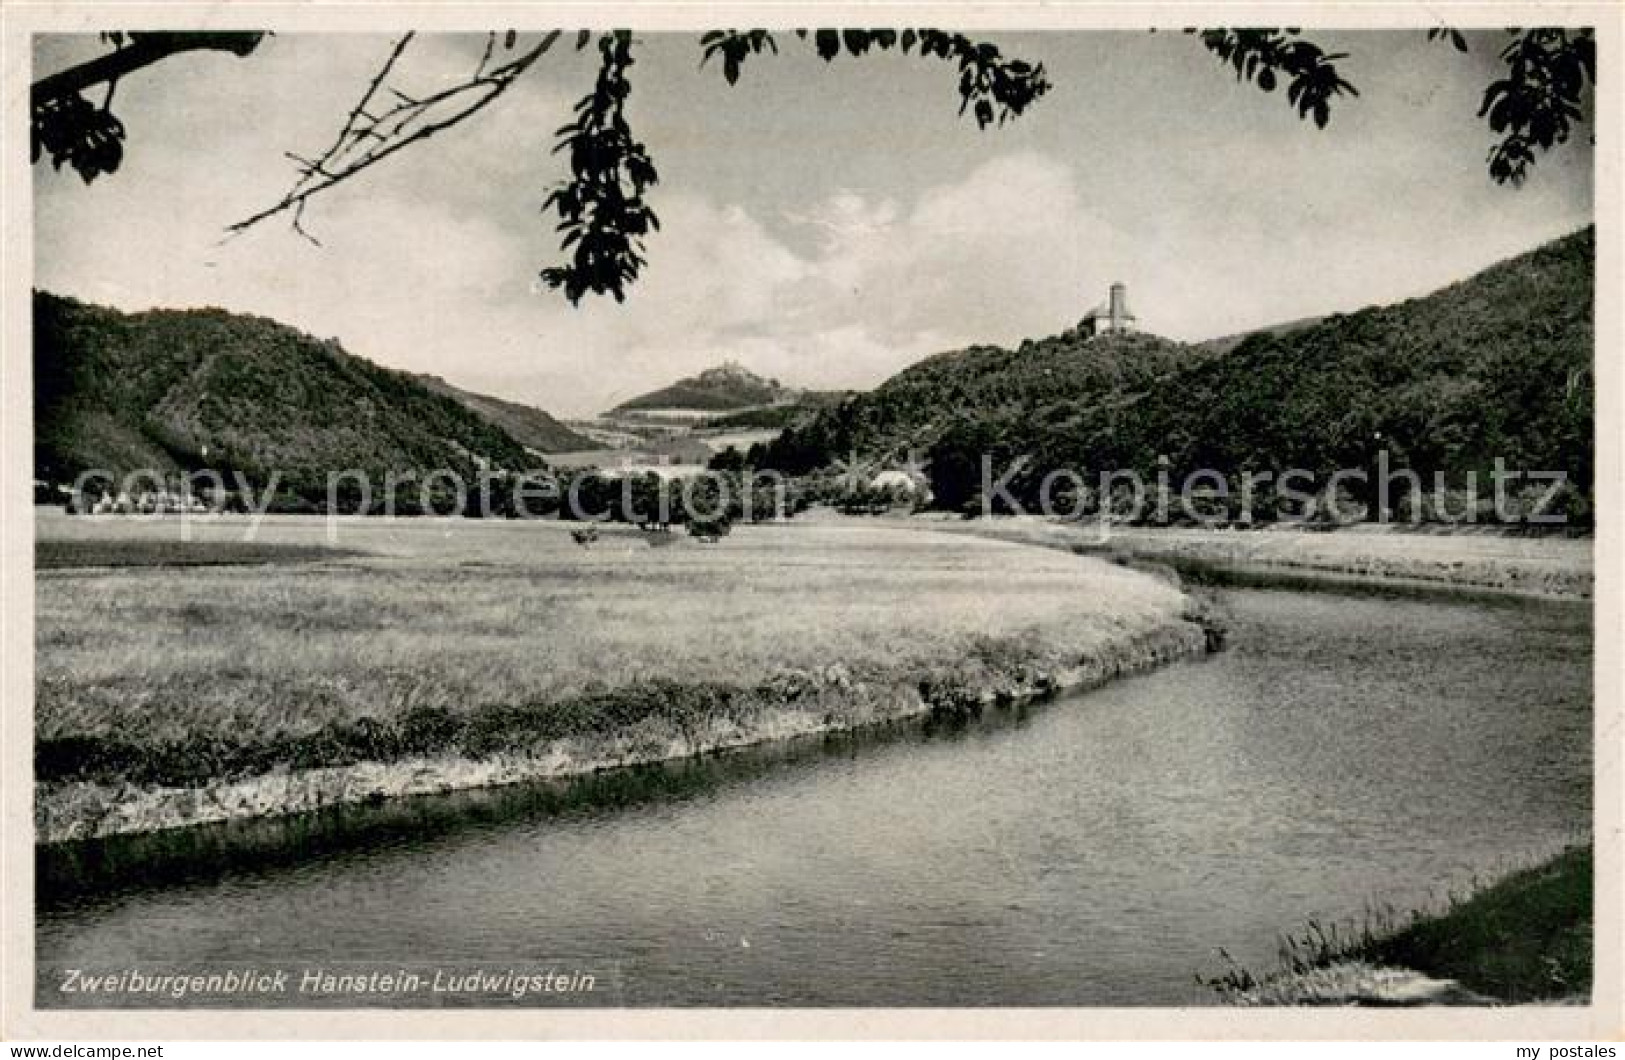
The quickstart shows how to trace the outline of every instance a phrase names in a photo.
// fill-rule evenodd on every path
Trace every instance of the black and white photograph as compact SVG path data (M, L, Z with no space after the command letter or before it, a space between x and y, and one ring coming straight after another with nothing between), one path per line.
M8 995L55 1030L188 1013L285 1019L562 1018L587 1035L639 1010L904 1013L1106 1013L1271 1019L1283 1009L1376 1019L1446 1009L1470 1029L1508 1009L1598 1041L1619 1034L1618 710L1606 559L1617 511L1618 389L1618 99L1619 9L1600 4L1280 11L1136 7L1107 19L1015 8L618 7L141 8L64 4L14 8L6 26L7 573Z

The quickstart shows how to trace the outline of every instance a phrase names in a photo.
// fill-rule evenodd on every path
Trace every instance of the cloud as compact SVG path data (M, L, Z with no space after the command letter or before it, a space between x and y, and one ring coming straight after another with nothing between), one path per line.
M563 347L556 356L581 359L581 389L602 394L597 409L671 378L732 358L792 384L826 387L869 387L922 356L975 341L1018 341L1022 334L1049 334L1076 321L1091 290L1083 288L1085 249L1116 239L1109 227L1088 214L1066 169L1042 156L1026 153L992 159L958 182L928 188L913 204L870 198L848 188L778 219L777 230L737 206L721 206L695 195L674 196L661 204L662 230L651 244L649 269L624 306L538 307L538 329ZM544 373L516 367L507 384L543 388ZM796 228L812 230L811 249L792 249ZM566 382L551 363L544 374L550 391Z
M1110 246L1120 241L1110 225L1092 213L1080 195L1069 168L1035 151L992 157L957 182L927 188L904 214L889 202L873 208L887 223L849 231L823 245L819 265L833 287L844 288L865 311L860 317L875 326L879 334L902 341L925 330L963 336L970 340L1010 342L1027 333L1050 334L1081 317L1084 302L1115 256ZM830 212L851 214L861 207L838 199L830 203Z

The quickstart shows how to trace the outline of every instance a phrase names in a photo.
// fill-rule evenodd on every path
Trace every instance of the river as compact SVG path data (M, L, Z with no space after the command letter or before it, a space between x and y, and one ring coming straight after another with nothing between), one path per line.
M1554 850L1591 824L1591 622L1589 605L1510 599L1233 589L1221 594L1234 629L1227 652L954 729L918 727L731 755L577 784L442 796L306 819L107 844L39 858L38 1004L91 1004L59 990L65 969L436 965L588 970L598 992L557 1003L651 1005L1171 1005L1212 1003L1195 975L1222 971L1216 947L1255 969L1272 964L1279 934L1312 919L1358 918L1373 904L1408 909ZM93 877L147 863L143 887L97 885ZM434 995L351 998L340 1003L431 1004L458 1001Z

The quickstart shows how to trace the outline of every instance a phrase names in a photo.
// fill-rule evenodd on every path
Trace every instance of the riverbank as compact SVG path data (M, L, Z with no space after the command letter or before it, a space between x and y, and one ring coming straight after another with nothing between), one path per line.
M1080 554L1130 558L1167 564L1194 578L1247 583L1279 576L1308 585L1318 581L1495 592L1551 598L1590 599L1594 582L1593 540L1589 537L1525 536L1485 527L1423 529L1393 525L1358 525L1327 532L1285 528L1241 530L1175 528L1101 527L1027 517L997 517L973 520L920 519L907 521L943 532L1059 548Z
M339 544L358 553L273 566L180 566L38 572L35 842L54 843L309 811L332 805L557 778L916 718L971 715L990 702L1016 702L1092 685L1207 650L1212 620L1173 583L1109 564L1010 545L880 529L744 528L717 547L680 543L653 549L638 533L611 531L591 550L573 544L562 525L368 520L344 526ZM268 520L259 539L308 546L326 534L322 520ZM137 537L148 548L173 526L75 522L61 533ZM191 527L190 554L243 527Z
M1261 977L1238 967L1209 982L1229 1003L1246 1006L1321 1005L1521 1004L1542 1002L1585 1003L1591 988L1593 957L1592 946L1593 847L1589 842L1566 849L1545 862L1515 872L1467 896L1453 898L1441 912L1417 912L1399 926L1375 920L1343 933L1317 925L1283 941L1280 972Z
M1242 589L1221 592L1233 647L1036 708L995 709L969 726L910 720L849 736L813 737L556 783L524 784L46 848L35 860L38 1005L65 1004L56 972L132 950L150 963L198 961L202 942L221 962L292 953L307 962L396 961L401 953L539 953L622 970L619 1004L647 1006L1109 1006L1218 1004L1193 973L1212 973L1215 944L1256 970L1274 967L1279 932L1311 916L1357 919L1375 896L1405 908L1425 906L1520 851L1553 851L1591 819L1590 623L1587 609L1519 599L1412 598Z

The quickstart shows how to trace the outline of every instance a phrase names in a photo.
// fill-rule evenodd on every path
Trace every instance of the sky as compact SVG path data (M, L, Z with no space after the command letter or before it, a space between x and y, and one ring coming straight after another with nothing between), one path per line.
M541 201L566 169L551 140L595 75L593 54L559 46L490 109L314 200L304 218L317 247L276 219L223 243L224 227L278 200L298 174L284 152L311 155L327 145L392 44L388 36L279 34L244 59L206 52L174 57L122 80L113 104L128 133L122 169L89 185L43 161L34 167L36 287L128 310L209 305L276 318L378 362L571 416L590 416L632 396L729 359L794 387L869 388L922 356L975 343L1016 344L1067 330L1120 279L1144 329L1185 341L1421 295L1591 222L1593 153L1588 128L1540 161L1522 188L1495 186L1484 165L1493 137L1475 110L1495 71L1499 33L1470 34L1468 56L1410 32L1314 32L1362 95L1340 101L1325 131L1297 118L1283 96L1240 84L1192 38L1173 32L986 33L1007 53L1044 63L1054 88L1015 122L985 131L959 115L955 69L935 60L886 55L824 63L788 33L778 54L753 58L732 88L714 66L701 69L695 34L640 35L628 114L661 172L651 200L663 227L648 241L648 267L623 304L591 298L575 308L535 278L562 257ZM418 37L402 73L407 92L459 79L473 66L484 36ZM37 77L100 52L94 35L37 38Z

